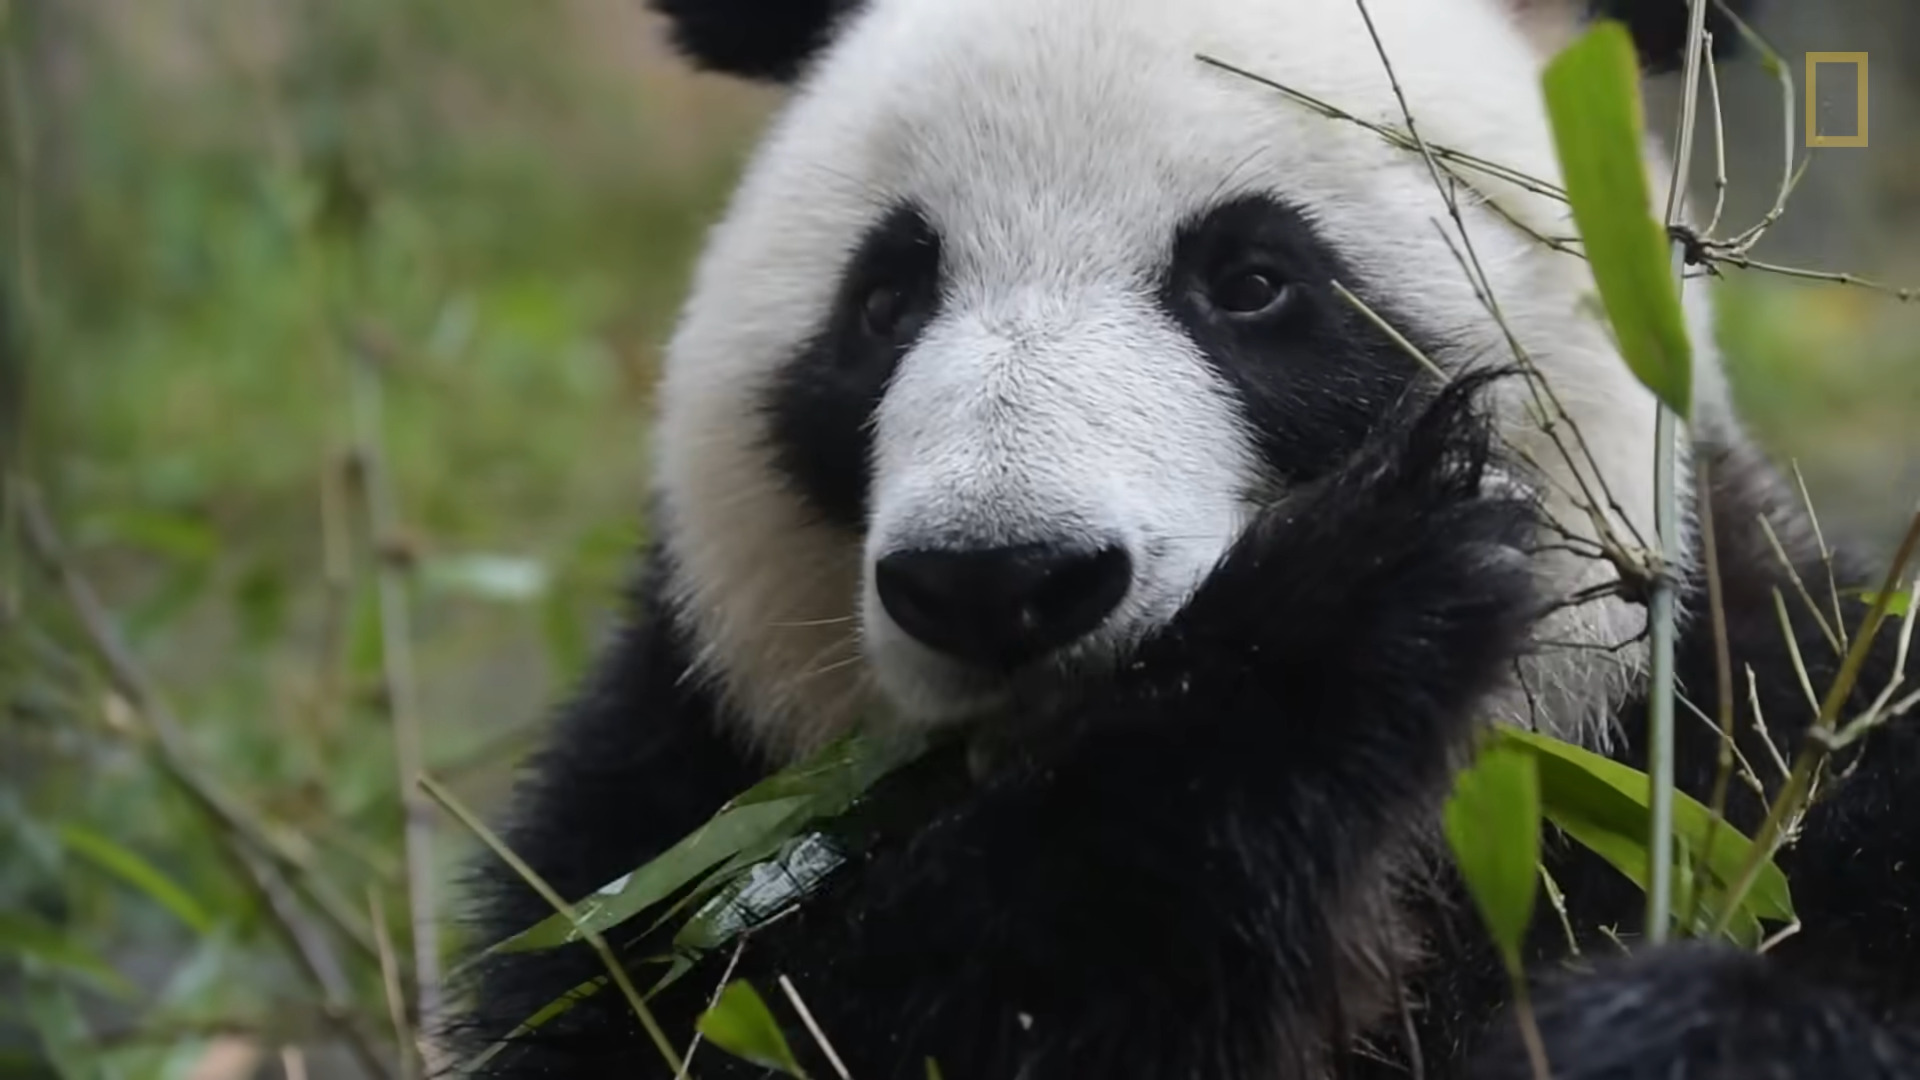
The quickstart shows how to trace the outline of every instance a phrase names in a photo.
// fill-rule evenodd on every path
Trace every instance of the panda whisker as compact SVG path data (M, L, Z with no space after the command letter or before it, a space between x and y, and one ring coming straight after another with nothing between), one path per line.
M1269 148L1260 144L1226 171L1201 205L1206 206L1216 205L1227 197L1228 192L1236 186L1244 173L1250 171L1251 167L1269 155Z
M811 619L771 621L765 624L769 627L786 629L801 628L810 628L851 624L857 620L858 616L854 615Z
M854 654L802 673L793 678L792 683L798 685L857 664L862 662L866 657L857 650Z

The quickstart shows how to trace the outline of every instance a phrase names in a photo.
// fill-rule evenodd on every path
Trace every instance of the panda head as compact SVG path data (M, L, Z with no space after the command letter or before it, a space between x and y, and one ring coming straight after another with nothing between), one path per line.
M1512 361L1510 347L1442 231L1449 211L1424 161L1351 123L1331 120L1201 56L1271 78L1374 123L1400 125L1401 107L1355 0L659 0L683 48L708 68L792 83L792 92L711 238L668 353L655 442L662 529L677 605L698 643L699 666L774 754L796 753L876 712L910 724L948 723L1045 702L1070 689L1175 612L1239 533L1253 508L1341 462L1385 410L1433 377L1339 291L1350 290L1443 369ZM1570 462L1566 425L1544 432L1522 386L1497 405L1509 440L1544 470L1549 508L1573 533L1592 534L1589 493L1606 481L1616 528L1651 536L1652 399L1636 384L1594 316L1586 264L1535 240L1572 231L1564 205L1485 177L1459 196L1477 260L1506 321L1585 438L1586 450ZM1542 62L1585 16L1571 0L1371 0L1367 7L1424 138L1553 182L1559 173L1537 87ZM1603 714L1635 666L1633 649L1541 662L1532 694L1565 725ZM1640 612L1614 600L1564 610L1550 636L1587 645L1634 637ZM1569 593L1609 577L1604 564L1559 556L1553 572ZM1685 15L1681 0L1640 22L1643 43ZM1724 393L1706 356L1698 390L1709 413Z

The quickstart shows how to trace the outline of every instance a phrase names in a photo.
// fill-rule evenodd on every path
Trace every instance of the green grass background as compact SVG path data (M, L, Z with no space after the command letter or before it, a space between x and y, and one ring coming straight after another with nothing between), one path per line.
M383 453L404 530L426 766L473 806L494 807L538 720L584 662L643 536L644 425L655 364L704 228L717 212L771 95L681 71L655 42L656 27L628 0L405 2L377 0L2 0L8 164L0 199L12 381L0 380L8 473L32 479L147 670L186 723L193 758L302 851L312 871L364 913L376 896L402 961L409 954L396 782L374 581L377 562L352 483L355 385L380 387ZM320 1009L195 809L154 768L144 731L116 701L81 632L8 523L0 576L0 1074L202 1078L355 1074ZM1773 449L1804 462L1825 519L1883 545L1920 495L1920 316L1860 290L1745 277L1726 289L1722 334L1752 426ZM377 962L343 946L357 1010L378 1028L387 1015ZM442 913L472 839L442 819L435 847ZM1875 257L1868 269L1920 281L1920 266Z

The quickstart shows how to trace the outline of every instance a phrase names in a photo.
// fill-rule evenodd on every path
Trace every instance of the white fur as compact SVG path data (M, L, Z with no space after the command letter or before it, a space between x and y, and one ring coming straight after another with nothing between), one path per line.
M873 711L931 721L990 707L996 695L901 635L873 600L864 570L876 555L932 537L988 543L1059 537L1123 540L1136 555L1134 591L1087 650L1107 651L1170 614L1237 533L1257 467L1249 433L1238 429L1228 389L1151 300L1177 222L1233 193L1268 192L1305 209L1365 284L1451 352L1434 358L1446 367L1511 360L1503 335L1474 296L1436 226L1446 211L1423 162L1353 125L1327 119L1194 57L1202 52L1282 82L1376 122L1400 125L1399 107L1353 0L871 0L802 85L764 143L709 246L669 354L657 434L658 479L682 608L694 618L704 670L728 692L758 739L779 755L799 752ZM774 469L757 406L776 371L819 326L850 248L891 202L904 198L924 207L941 233L951 282L942 315L903 362L876 418L872 518L864 540L822 523ZM1369 6L1425 137L1554 182L1559 175L1537 86L1544 42L1565 35L1565 9L1508 10L1509 0L1371 0ZM1631 527L1651 540L1653 404L1584 307L1592 286L1585 262L1544 249L1486 206L1467 207L1473 244L1508 322L1571 415ZM1635 647L1610 655L1589 648L1553 651L1530 665L1526 679L1549 727L1595 735L1640 663ZM1509 437L1554 475L1554 515L1575 533L1592 535L1572 467L1515 397L1507 403ZM1643 621L1639 608L1608 600L1559 614L1542 637L1594 646L1633 638ZM1564 205L1489 181L1479 189L1543 235L1571 234ZM1699 343L1701 411L1727 411L1698 296L1690 297ZM1546 556L1553 579L1569 593L1612 575L1592 561Z

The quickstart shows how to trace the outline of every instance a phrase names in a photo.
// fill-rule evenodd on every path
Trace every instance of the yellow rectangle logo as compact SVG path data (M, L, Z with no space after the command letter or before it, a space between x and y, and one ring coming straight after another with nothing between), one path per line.
M1868 147L1868 54L1864 52L1811 52L1806 54L1805 143L1807 147ZM1852 135L1824 135L1819 133L1817 125L1818 115L1817 70L1821 64L1849 64L1857 69L1856 124Z

